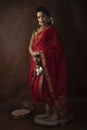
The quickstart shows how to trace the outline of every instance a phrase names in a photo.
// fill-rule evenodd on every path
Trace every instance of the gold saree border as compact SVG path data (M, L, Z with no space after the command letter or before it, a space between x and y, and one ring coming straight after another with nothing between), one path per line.
M57 99L57 96L56 98L53 90L51 79L48 71L48 69L46 63L46 58L44 54L43 50L40 50L40 54L42 62L42 63L44 69L44 71L48 85L49 93L50 91L51 98L53 101L55 106L59 111L59 112L62 116L66 114L67 112L67 106L66 108L67 100L66 95L62 96ZM40 87L40 89L41 89L41 88Z
M39 96L40 100L42 96L42 89L43 79L43 75L44 77L43 72L40 76L39 83Z
M43 67L44 69L44 71L48 85L50 94L51 94L53 100L56 100L55 97L53 90L52 85L51 79L49 74L48 69L46 65L46 59L44 54L42 50L40 50L40 54L42 62Z

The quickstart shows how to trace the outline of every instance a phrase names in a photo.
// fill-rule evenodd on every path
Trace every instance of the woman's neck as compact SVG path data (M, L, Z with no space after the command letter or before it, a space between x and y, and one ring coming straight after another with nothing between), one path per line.
M49 26L50 25L45 26L47 25L44 25L42 26L38 29L43 30L44 30L48 28Z

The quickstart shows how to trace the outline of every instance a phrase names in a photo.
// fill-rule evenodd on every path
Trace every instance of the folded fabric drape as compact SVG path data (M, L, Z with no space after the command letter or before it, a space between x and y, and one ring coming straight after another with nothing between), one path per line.
M66 60L62 43L59 32L58 31L56 28L51 26L44 30L35 34L35 32L32 41L33 50L35 51L39 51L39 66L43 68L43 71L39 74L36 73L36 69L37 65L34 61L33 58L31 59L30 64L29 82L32 89L32 93L33 99L36 103L43 102L47 103L51 106L57 105L56 104L56 102L60 103L60 108L61 106L62 111L65 111L66 107L67 97L67 84L66 67Z

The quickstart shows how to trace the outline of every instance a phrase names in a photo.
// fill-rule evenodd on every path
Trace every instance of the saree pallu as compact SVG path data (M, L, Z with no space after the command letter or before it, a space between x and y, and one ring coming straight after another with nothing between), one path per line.
M66 65L66 61L64 52L62 44L59 33L58 32L55 27L49 27L49 28L43 31L38 33L33 39L33 47L34 51L39 51L40 54L41 64L43 66L44 72L39 75L35 75L36 64L35 63L33 60L34 59L31 59L30 66L30 72L29 79L32 90L32 93L33 99L36 103L43 102L48 104L51 106L55 106L55 102L57 102L60 104L62 111L65 110L67 99L67 86Z

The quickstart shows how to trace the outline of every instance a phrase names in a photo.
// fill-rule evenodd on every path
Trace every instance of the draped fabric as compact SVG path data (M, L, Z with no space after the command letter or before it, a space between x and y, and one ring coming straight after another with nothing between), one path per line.
M42 102L47 103L51 106L54 106L56 101L60 102L60 103L63 107L61 108L64 108L66 103L67 90L67 86L66 69L66 61L64 52L61 40L60 35L57 29L56 28L51 26L35 35L34 36L33 41L32 39L33 49L35 51L39 51L40 54L41 64L43 67L44 71L40 75L36 75L35 73L36 65L33 59L31 59L30 64L30 76L29 74L30 84L32 89L32 93L33 99L36 103Z

